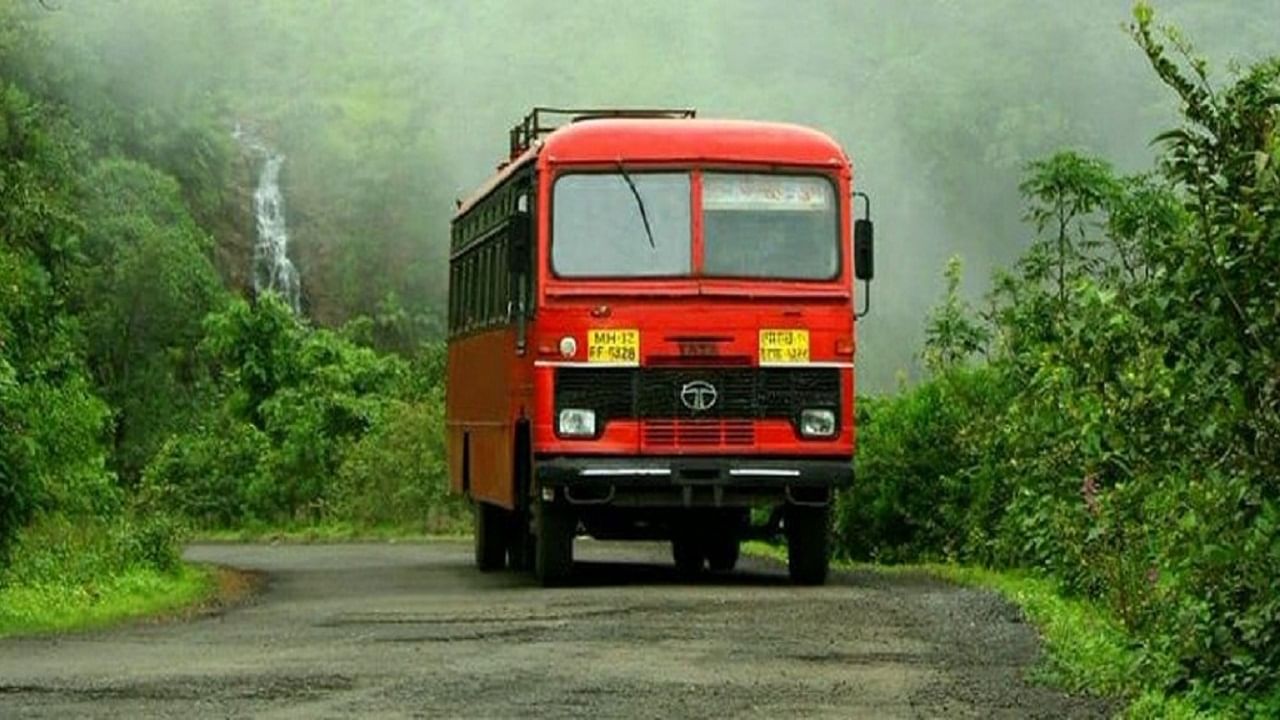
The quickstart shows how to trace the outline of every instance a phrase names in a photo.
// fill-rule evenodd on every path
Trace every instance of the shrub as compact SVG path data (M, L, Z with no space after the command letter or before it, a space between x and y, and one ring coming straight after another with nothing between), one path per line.
M350 449L340 469L334 495L335 514L363 526L389 525L424 528L429 532L451 532L468 526L469 518L460 499L449 496L447 469L445 460L443 403L438 388L431 398L413 403L393 402L375 427Z
M206 319L207 335L201 345L224 400L210 409L207 427L169 439L143 476L148 498L206 528L231 528L247 523L263 525L344 522L363 527L390 523L405 526L429 522L433 530L446 529L457 507L445 498L443 432L443 345L424 345L410 361L357 345L359 322L340 333L314 329L296 319L279 300L268 294L252 304L240 300Z
M141 486L142 501L153 507L176 511L201 528L220 528L238 525L263 512L263 508L250 501L254 489L269 484L267 461L270 445L265 435L250 424L224 417L218 424L169 439L144 471Z
M953 557L965 552L970 523L969 512L984 489L966 481L962 471L973 466L984 446L976 435L985 432L981 419L997 416L1004 398L998 374L989 369L957 369L892 399L861 399L859 410L859 446L853 487L838 498L836 529L844 552L853 558L897 561Z

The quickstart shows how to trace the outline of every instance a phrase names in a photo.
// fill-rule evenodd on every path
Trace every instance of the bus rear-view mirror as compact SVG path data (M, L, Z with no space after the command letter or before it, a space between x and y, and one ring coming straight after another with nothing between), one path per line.
M874 225L871 219L859 219L855 221L854 234L854 253L855 275L858 280L868 281L873 279L875 271L874 258Z

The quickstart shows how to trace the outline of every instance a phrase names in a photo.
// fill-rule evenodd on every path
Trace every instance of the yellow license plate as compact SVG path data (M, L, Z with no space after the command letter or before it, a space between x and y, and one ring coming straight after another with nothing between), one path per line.
M588 361L598 363L639 364L639 332L635 329L595 329L589 331L588 342Z
M809 339L809 330L793 329L760 329L759 334L759 363L766 364L806 363L810 360Z

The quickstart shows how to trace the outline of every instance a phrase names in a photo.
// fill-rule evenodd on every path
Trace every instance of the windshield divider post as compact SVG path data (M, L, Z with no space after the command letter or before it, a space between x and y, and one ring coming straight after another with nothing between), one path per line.
M704 225L702 196L703 188L703 176L701 168L695 167L690 170L690 200L691 276L698 280L698 295L703 294L702 282L704 273L703 269L705 250L703 242Z

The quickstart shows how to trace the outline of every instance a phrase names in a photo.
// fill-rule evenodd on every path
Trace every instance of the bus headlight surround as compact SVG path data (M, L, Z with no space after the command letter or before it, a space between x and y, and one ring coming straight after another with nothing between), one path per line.
M835 412L830 409L819 409L812 408L801 411L799 429L802 436L808 438L821 438L832 437L836 431L836 419Z
M593 437L596 433L596 420L595 411L588 409L567 408L560 410L557 425L557 433L564 437Z

